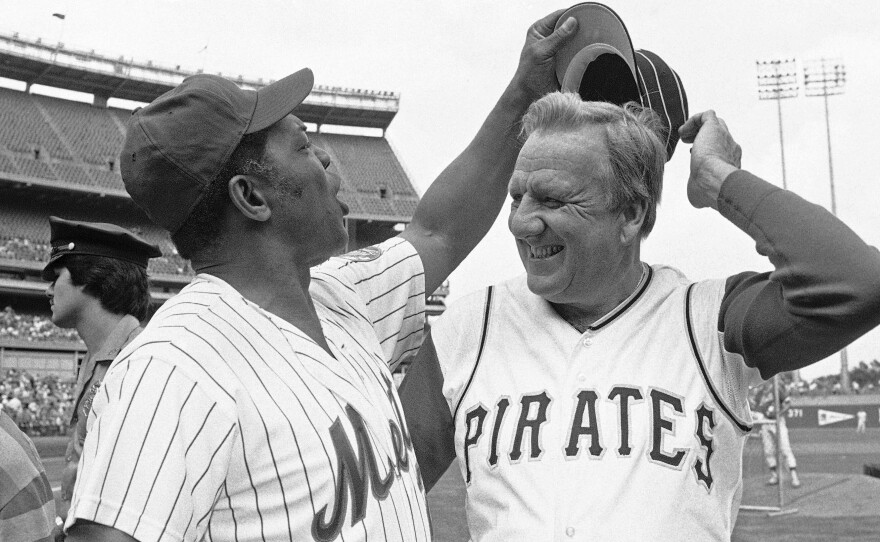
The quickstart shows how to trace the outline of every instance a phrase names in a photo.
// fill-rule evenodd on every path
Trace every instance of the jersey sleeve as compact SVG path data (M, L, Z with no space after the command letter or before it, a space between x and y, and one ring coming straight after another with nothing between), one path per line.
M764 379L780 372L800 368L835 353L880 323L880 251L868 245L854 232L825 209L766 182L745 171L736 171L725 180L719 198L719 212L755 240L757 251L770 259L776 270L768 273L744 273L730 277L726 283L717 326L723 333L725 350L742 356L747 366L759 368Z
M363 302L389 365L392 370L403 360L415 355L424 338L425 304L426 299L423 264L415 248L407 241L398 236L379 244L354 251L332 259L314 270L313 274L318 277L329 275L343 283L345 288L353 289Z
M431 332L439 367L443 377L443 393L450 411L454 415L476 368L480 342L484 334L485 313L489 310L495 287L468 295L454 303L432 324Z
M89 421L89 434L80 459L79 472L73 500L65 528L82 519L112 527L128 534L141 542L197 540L203 536L215 502L224 483L231 451L238 436L238 429L234 419L191 380L170 364L156 358L129 357L118 361L109 371L95 399Z
M724 333L717 326L719 312L725 289L725 280L709 280L692 284L688 297L687 315L690 337L696 349L697 360L705 374L712 394L716 396L726 414L731 417L735 425L747 432L752 422L751 410L748 400L750 388L762 381L760 373L756 368L750 367L746 364L741 354L725 349Z

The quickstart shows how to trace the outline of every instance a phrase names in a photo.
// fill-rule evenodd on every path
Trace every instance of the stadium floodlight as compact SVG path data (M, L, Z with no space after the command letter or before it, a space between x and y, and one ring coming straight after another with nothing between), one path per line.
M804 67L804 79L805 95L811 97L822 96L824 101L828 155L829 176L832 213L836 216L837 212L833 166L828 99L829 95L838 95L843 93L846 79L846 69L841 59L830 59L822 58L807 62ZM848 358L846 348L840 350L841 362L840 384L842 393L850 393L850 382L848 368Z
M758 99L763 100L776 100L779 130L783 189L787 188L781 103L782 99L797 97L799 91L795 58L788 59L756 60L758 91Z

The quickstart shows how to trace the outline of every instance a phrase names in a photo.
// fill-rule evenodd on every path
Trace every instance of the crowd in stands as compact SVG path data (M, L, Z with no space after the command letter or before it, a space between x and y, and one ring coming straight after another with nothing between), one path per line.
M79 335L75 329L63 329L55 326L48 317L32 314L18 314L8 305L0 313L0 339L7 339L22 340L32 342L79 342Z
M51 248L48 244L36 242L25 238L15 238L0 240L0 259L5 259L42 262L48 258ZM148 269L150 273L175 274L190 276L194 274L189 261L172 252L150 260Z
M36 378L26 372L8 368L2 376L0 383L0 400L3 409L18 425L23 431L32 436L63 435L67 433L67 428L74 400L75 380L71 378L62 378L52 375Z
M30 261L41 261L45 260L50 252L50 245L43 243L38 243L27 239L19 238L13 238L0 241L0 259L6 259Z

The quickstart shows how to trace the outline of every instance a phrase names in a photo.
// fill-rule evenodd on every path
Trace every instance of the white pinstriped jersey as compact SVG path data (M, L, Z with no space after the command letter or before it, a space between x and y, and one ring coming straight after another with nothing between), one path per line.
M676 270L664 266L647 267L641 283L629 298L582 334L560 317L546 301L528 291L525 275L455 302L431 328L443 377L443 393L453 414L457 462L467 485L467 512L472 540L558 540L633 541L729 540L740 500L742 448L751 422L746 391L758 372L745 366L741 357L724 351L717 323L725 281L690 282Z
M188 540L430 540L430 525L423 487L389 368L419 348L424 322L424 276L420 258L410 243L397 238L328 262L313 270L310 291L334 359L298 329L245 299L226 282L201 274L156 313L144 332L115 359L95 400L68 527L76 517L112 526L144 542Z

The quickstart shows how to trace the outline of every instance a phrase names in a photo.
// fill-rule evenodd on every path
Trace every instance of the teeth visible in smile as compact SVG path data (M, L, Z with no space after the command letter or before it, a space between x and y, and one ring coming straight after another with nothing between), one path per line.
M559 245L550 245L552 246L531 247L531 257L535 259L545 259L550 257L562 251L564 247Z

